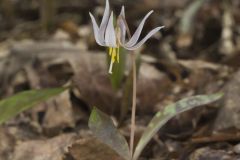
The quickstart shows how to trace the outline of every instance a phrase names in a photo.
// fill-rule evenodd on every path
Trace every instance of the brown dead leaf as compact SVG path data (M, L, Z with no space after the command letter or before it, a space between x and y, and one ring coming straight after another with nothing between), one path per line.
M210 93L217 92L220 88L221 81L229 75L230 68L224 65L221 65L214 63L201 60L178 60L179 64L184 67L184 68L188 74L188 75L184 82L189 89L193 90L193 89L198 92L203 93L203 92ZM218 82L220 83L216 83L216 81Z
M220 160L237 160L237 157L233 155L232 155L226 151L222 149L212 149L208 147L204 147L206 148L202 148L198 149L191 154L189 158L191 160L217 160L215 159Z
M215 130L223 130L227 129L232 128L240 129L240 110L239 106L240 102L240 72L239 70L235 73L234 73L230 81L225 84L225 86L223 90L224 96L223 103L222 107L219 112L214 125Z
M66 20L60 23L60 28L62 29L70 35L73 41L75 41L79 39L80 37L78 32L78 28L77 24L72 21L68 20Z
M102 143L98 140L94 138L88 138L84 139L81 139L76 142L69 148L69 152L72 157L76 160L93 160L97 159L98 160L123 160L122 158L117 155L114 151L104 144Z
M178 60L179 64L180 64L185 67L191 70L195 70L194 71L201 69L208 69L214 71L218 71L224 69L225 66L220 65L218 64L205 61L201 60Z
M171 82L167 75L162 72L161 72L151 65L146 63L142 63L142 64L139 71L137 86L137 99L138 111L141 113L152 113L154 110L154 106L160 101L161 101L164 96L164 93L168 92L170 87L171 87Z
M71 106L69 91L65 91L52 100L51 100L44 104L45 106L46 104L46 112L44 117L42 126L46 133L52 135L56 134L63 129L67 127L74 127L75 123L75 118L74 120L72 105Z
M107 71L106 56L105 54L98 53L92 54L88 53L90 54L83 54L79 55L79 59L77 60L72 59L71 62L75 72L75 75L73 79L73 82L79 90L81 98L91 107L96 106L105 112L108 113L112 114L112 113L114 109L115 108L119 106L119 97L116 96L116 92L113 89L111 85L110 78Z
M9 133L8 132L6 128L2 127L0 129L0 160L4 160L9 159L13 150L13 146L15 145L15 140L13 136Z
M73 134L62 134L62 135L55 137L51 139L41 140L33 140L22 142L16 145L15 150L13 154L12 160L62 160L64 156L64 152L65 154L67 151L67 147L71 145L73 143L75 135Z

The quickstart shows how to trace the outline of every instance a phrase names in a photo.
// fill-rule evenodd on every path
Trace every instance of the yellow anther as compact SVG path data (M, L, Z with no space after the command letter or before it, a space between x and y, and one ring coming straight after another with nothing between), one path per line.
M113 48L112 54L111 57L111 61L114 63L116 60L116 48Z
M112 72L113 64L117 61L119 63L120 58L119 55L120 50L119 52L119 47L115 48L111 47L109 49L109 54L111 58L109 70L110 75Z
M109 47L109 55L110 57L113 51L113 48L111 47Z

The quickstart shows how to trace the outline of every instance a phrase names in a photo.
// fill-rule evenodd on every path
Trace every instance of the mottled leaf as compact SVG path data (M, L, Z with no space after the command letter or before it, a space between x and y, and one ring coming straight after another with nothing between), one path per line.
M43 101L47 100L47 99L60 93L67 89L68 88L55 88L51 89L47 89L35 90L24 91L17 94L8 98L4 99L0 101L0 124L1 124L6 121L13 117L19 113L26 110Z
M169 105L165 107L163 111L159 111L150 122L148 126L142 136L135 150L134 157L133 155L133 160L137 160L137 159L142 151L146 145L157 132L167 121L176 115L183 112L198 106L201 106L215 101L219 99L224 95L222 94L214 94L210 95L200 95L187 98L186 98L175 103Z
M131 160L130 155L129 148L125 138L119 133L117 129L114 125L110 117L96 108L94 108L91 113L89 121L89 127L90 129L93 133L95 137L96 137L104 143L108 145L110 147L117 153L122 157L127 160Z

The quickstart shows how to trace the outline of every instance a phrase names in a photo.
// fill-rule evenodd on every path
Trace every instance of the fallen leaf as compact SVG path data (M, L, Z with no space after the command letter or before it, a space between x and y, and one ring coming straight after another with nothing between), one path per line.
M225 130L231 128L240 129L240 110L239 106L240 102L240 70L238 71L232 75L232 77L225 85L223 89L224 94L225 92L225 97L224 95L222 106L218 114L214 124L214 130L216 131Z
M45 132L49 135L54 135L58 133L63 129L67 127L74 127L75 123L75 122L72 105L71 105L69 92L67 91L65 91L53 99L43 104L44 105L46 105L46 112L44 117L42 126Z
M64 156L64 155L67 151L68 146L70 146L73 142L75 138L75 134L63 134L61 135L50 139L42 140L31 140L23 142L18 143L15 148L15 150L13 154L12 160L62 160Z
M119 156L109 147L95 138L85 138L77 141L70 147L69 148L69 154L76 160L96 160L94 159L101 160L124 160Z

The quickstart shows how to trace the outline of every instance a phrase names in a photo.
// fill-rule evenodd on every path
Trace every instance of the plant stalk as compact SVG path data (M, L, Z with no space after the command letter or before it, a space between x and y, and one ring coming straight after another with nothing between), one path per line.
M134 144L135 128L135 123L136 107L136 57L135 53L130 54L132 55L132 68L133 84L132 101L132 107L131 122L131 126L130 143L130 153L132 158L133 156Z

